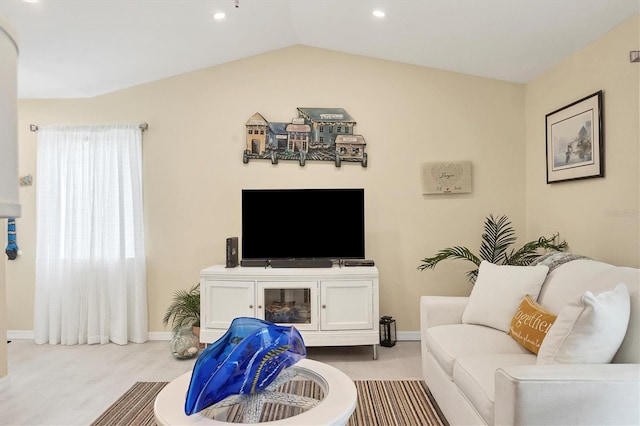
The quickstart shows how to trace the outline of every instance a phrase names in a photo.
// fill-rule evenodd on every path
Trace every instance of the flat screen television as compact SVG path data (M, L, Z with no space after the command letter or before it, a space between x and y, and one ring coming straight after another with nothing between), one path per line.
M246 189L242 191L242 259L268 259L365 259L364 189Z

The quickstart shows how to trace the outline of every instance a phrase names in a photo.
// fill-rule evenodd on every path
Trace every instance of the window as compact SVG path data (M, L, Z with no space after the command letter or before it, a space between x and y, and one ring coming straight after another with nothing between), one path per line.
M37 193L36 280L34 326L36 343L72 344L85 343L114 343L125 344L129 341L141 343L147 340L146 282L142 187L142 133L137 125L100 125L96 126L42 126L38 132L37 163L38 188ZM112 317L109 312L126 312Z

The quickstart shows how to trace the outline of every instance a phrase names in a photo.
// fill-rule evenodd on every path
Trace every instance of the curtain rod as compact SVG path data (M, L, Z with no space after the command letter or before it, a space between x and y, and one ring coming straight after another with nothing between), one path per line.
M147 122L142 122L144 123L140 123L138 127L144 132L144 131L148 130L149 126ZM34 124L30 124L30 131L35 132L37 132L39 129L38 125Z

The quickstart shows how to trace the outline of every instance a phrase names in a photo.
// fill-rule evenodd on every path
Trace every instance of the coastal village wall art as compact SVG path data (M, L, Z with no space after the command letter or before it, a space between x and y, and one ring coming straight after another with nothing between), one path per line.
M308 161L333 161L336 167L340 167L343 162L351 162L360 163L362 167L367 167L366 143L364 137L355 133L356 121L342 108L307 108L297 107L298 116L293 118L290 122L269 122L257 111L246 123L246 145L243 155L243 163L247 163L253 159L269 160L274 164L278 164L278 160L287 160L298 161L301 167Z

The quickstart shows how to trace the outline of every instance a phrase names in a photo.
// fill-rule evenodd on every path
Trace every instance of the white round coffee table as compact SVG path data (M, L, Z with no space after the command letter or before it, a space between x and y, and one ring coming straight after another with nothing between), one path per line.
M355 409L357 400L357 392L353 381L343 372L329 365L308 359L303 359L290 368L296 370L299 376L313 381L319 385L324 394L324 399L315 407L298 415L280 420L267 422L270 425L345 425ZM223 421L211 419L198 413L188 416L184 412L185 399L191 376L191 371L170 382L156 397L154 405L154 416L157 424L163 426L192 425L240 425L245 423L230 423Z

